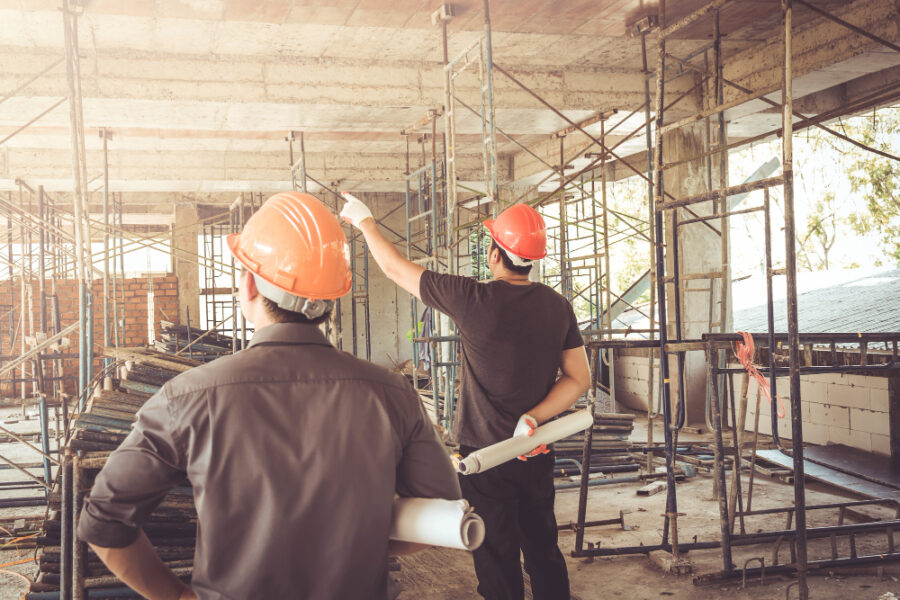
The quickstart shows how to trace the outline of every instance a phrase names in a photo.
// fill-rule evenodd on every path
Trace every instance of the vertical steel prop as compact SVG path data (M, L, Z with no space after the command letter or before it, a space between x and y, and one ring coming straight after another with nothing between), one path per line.
M663 417L666 463L666 479L667 483L666 514L663 535L663 544L670 542L670 529L673 547L677 547L677 526L670 528L670 522L677 518L677 505L674 454L673 425L671 413L671 392L669 366L666 351L668 341L666 299L665 265L663 223L663 213L659 208L663 202L664 186L662 131L664 124L664 81L666 46L664 35L660 34L657 46L656 94L655 166L656 170L654 193L655 244L657 303L659 313L660 385L662 392ZM660 32L665 26L665 0L659 0L659 16Z
M583 550L589 483L592 448L593 425L585 431L584 438L580 481L579 502L577 512L577 520L578 526L575 532L575 550L573 554L577 555ZM597 377L599 370L599 349L594 345L590 350L591 385L589 389L588 400L588 410L595 415Z
M790 394L794 480L794 502L797 509L795 518L798 587L800 600L807 600L809 593L807 585L807 559L805 493L800 380L799 376L800 354L796 272L796 244L793 184L792 116L793 112L792 91L792 0L782 0L784 54L782 96L782 132L784 209L785 257Z

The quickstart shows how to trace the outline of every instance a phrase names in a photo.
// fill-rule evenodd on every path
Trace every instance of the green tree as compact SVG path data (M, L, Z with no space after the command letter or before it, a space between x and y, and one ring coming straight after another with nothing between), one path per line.
M866 203L867 212L851 214L850 222L856 232L861 234L878 233L885 256L889 256L895 264L900 264L900 164L895 160L869 152L865 152L852 162L849 178L853 191L861 193ZM855 134L860 141L872 147L894 155L900 152L900 107L891 107L873 112L872 117L858 120L858 124L850 134Z
M816 199L806 220L805 229L802 233L797 235L797 257L801 267L807 271L829 270L829 253L834 246L840 227L846 221L838 216L834 192L828 192L822 197Z

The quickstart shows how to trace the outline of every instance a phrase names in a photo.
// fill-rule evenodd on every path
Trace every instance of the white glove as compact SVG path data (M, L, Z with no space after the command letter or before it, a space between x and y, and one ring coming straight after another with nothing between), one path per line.
M527 414L523 414L519 419L512 437L532 436L538 424L535 418ZM517 457L520 460L525 461L529 458L541 454L545 454L550 451L545 444L541 444L529 452Z
M535 430L538 426L536 419L530 415L524 413L519 419L513 434L513 437L528 436L532 436Z
M342 190L341 194L345 198L346 202L339 215L343 220L358 228L365 219L374 219L370 210L364 203L348 192Z

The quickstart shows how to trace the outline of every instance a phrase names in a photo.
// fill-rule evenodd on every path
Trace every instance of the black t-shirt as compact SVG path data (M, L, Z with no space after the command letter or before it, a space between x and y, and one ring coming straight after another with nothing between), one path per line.
M542 401L556 381L563 350L583 346L583 341L572 306L565 298L544 284L518 285L499 280L483 283L467 277L441 274L426 270L420 279L420 295L425 304L445 313L457 324L462 341L461 391L452 431L453 437L462 445L481 448L511 437L520 416Z

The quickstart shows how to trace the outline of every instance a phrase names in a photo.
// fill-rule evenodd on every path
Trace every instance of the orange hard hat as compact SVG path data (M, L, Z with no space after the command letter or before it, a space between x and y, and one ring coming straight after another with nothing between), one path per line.
M344 295L352 288L352 276L349 264L349 251L346 239L339 221L319 200L308 194L297 192L283 192L270 197L248 220L241 233L227 235L227 243L233 255L260 280L279 290L292 296L311 300L332 300ZM261 289L264 296L271 296Z
M491 233L492 237L498 245L508 252L518 257L528 260L537 260L546 256L546 225L541 215L529 205L520 203L509 207L505 210L494 220L489 219L483 222Z

